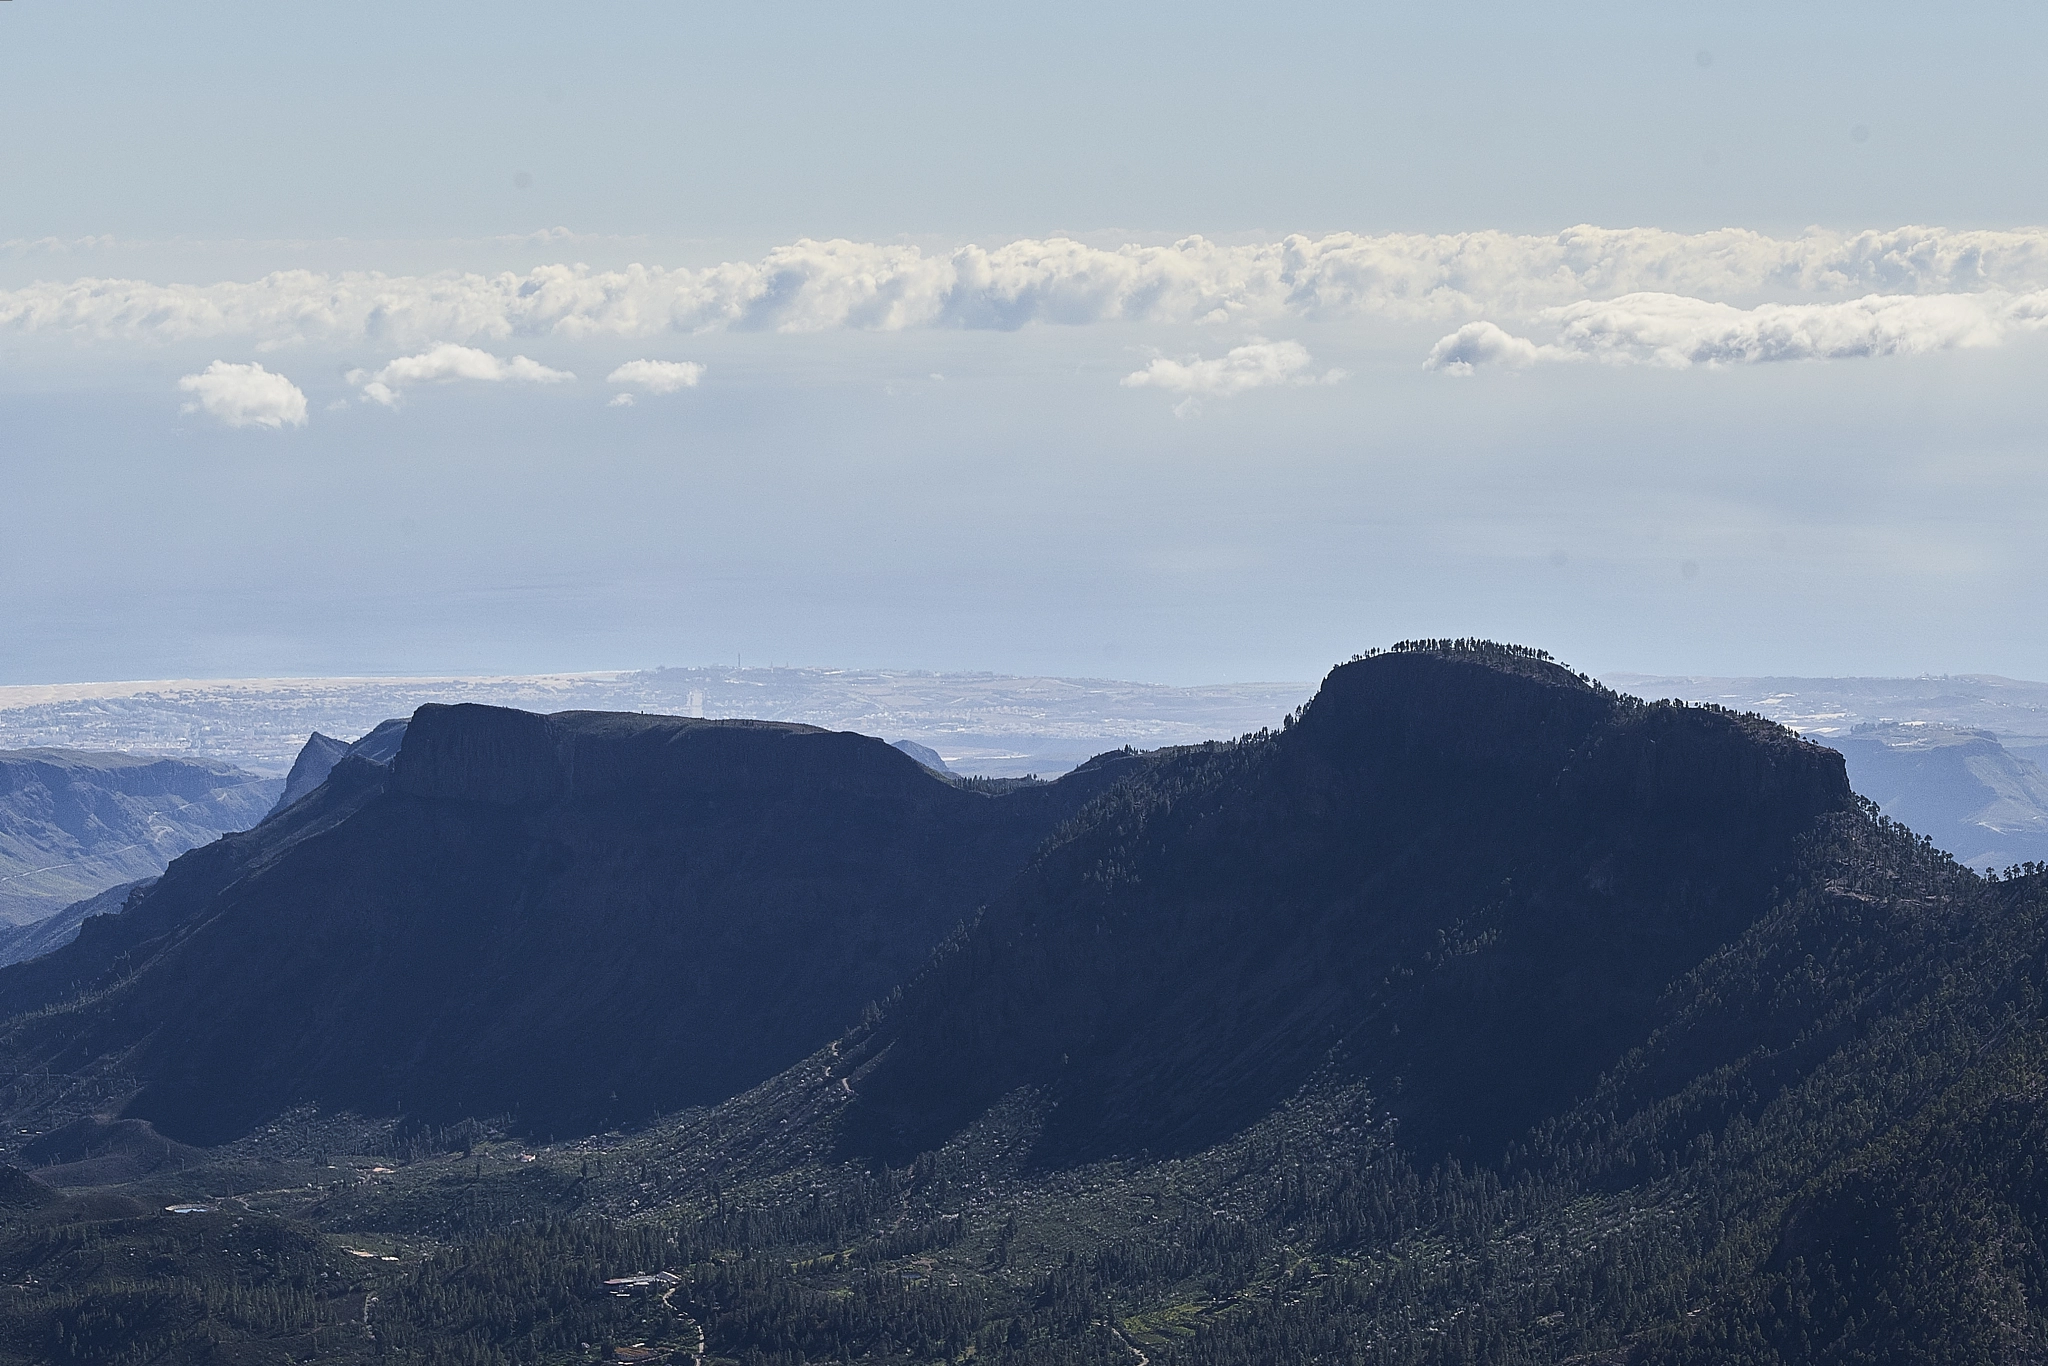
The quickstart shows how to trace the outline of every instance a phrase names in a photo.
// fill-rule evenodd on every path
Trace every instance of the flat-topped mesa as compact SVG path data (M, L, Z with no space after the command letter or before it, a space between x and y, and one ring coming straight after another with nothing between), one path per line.
M1328 675L1302 717L1303 739L1344 761L1402 765L1410 762L1535 773L1554 769L1614 715L1620 699L1538 653L1483 643L1430 642L1428 647L1399 647L1341 664Z
M387 767L369 741L396 738L392 725L353 745L316 789L257 828L186 856L122 914L89 921L77 940L46 957L0 970L0 1050L35 1066L46 1055L120 1070L127 1118L148 1120L182 1142L221 1142L300 1104L447 1124L465 1116L512 1114L532 1133L586 1132L732 1096L812 1052L901 982L956 925L973 916L1077 809L1147 761L1135 755L1106 755L1057 781L994 793L938 775L876 738L791 724L458 705L420 708Z
M415 711L393 765L393 790L422 798L520 805L545 803L560 796L567 785L553 727L546 716L512 709L472 704L445 705L427 704Z
M870 737L792 723L741 720L708 720L632 713L566 712L545 716L497 707L463 704L422 706L414 715L394 764L393 788L401 794L430 799L538 806L564 799L590 800L625 795L731 797L769 792L855 792L898 786L908 778L931 776L916 760Z
M1352 661L1333 670L1302 717L1301 739L1338 761L1439 781L1481 776L1494 786L1534 783L1579 806L1623 806L1641 818L1722 822L1767 819L1802 828L1820 813L1840 809L1853 799L1841 755L1763 718L1685 703L1649 703L1609 691L1535 651L1481 641L1421 642Z

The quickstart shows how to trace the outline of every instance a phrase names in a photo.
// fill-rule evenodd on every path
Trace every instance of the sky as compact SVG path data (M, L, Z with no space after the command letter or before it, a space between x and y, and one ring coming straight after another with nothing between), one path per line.
M1410 636L1481 635L1539 645L1593 672L2048 676L2040 607L2048 574L2048 179L2048 11L2013 5L972 5L165 5L0 3L0 293L0 684L136 678L527 672L740 662L1111 676L1179 683L1313 678L1350 653Z

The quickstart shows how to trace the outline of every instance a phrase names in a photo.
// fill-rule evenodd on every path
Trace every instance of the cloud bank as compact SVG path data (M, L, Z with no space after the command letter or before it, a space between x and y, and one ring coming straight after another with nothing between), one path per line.
M359 369L347 375L349 382L361 385L364 398L387 406L396 406L401 389L414 384L461 381L551 383L574 380L573 373L549 368L520 354L507 360L486 351L445 342L419 354L393 359L373 374Z
M609 383L635 385L655 394L667 394L698 384L706 370L704 365L692 362L675 362L644 359L623 363L606 376Z
M232 427L258 426L276 430L286 426L303 427L307 421L307 403L304 393L286 377L270 372L258 363L233 363L216 360L203 372L182 377L177 387L195 396L195 401L183 406L185 413L203 411Z
M1145 368L1124 377L1120 382L1124 387L1155 387L1184 396L1174 411L1184 417L1196 411L1202 398L1228 398L1256 388L1335 381L1344 377L1342 371L1333 369L1319 379L1307 373L1313 357L1299 342L1255 340L1232 349L1218 359L1191 358L1182 362L1164 357L1155 358Z
M1513 335L1489 320L1469 323L1438 341L1424 362L1426 369L1468 375L1480 366L1525 366L1539 362L1581 360L1678 368L1905 355L1998 345L2015 332L2035 330L2048 323L2048 291L2015 298L2004 294L1872 295L1833 304L1764 304L1749 309L1666 293L1640 293L1546 310L1538 318L1556 334L1542 343Z
M2024 293L2048 288L2048 229L1969 231L1916 227L1845 234L1815 231L1787 240L1736 229L1697 234L1582 226L1549 236L1502 233L1292 236L1276 242L1229 246L1193 236L1166 246L1097 247L1062 238L929 254L905 245L801 240L756 260L700 268L549 266L522 273L414 275L284 271L253 281L195 285L89 278L0 291L0 329L107 341L160 342L235 337L266 347L306 343L413 345L435 340L500 341L516 337L643 338L713 329L890 331L911 328L1011 329L1036 324L1076 325L1121 320L1191 323L1300 318L1472 319L1652 293L1738 304L1850 298L1863 294Z

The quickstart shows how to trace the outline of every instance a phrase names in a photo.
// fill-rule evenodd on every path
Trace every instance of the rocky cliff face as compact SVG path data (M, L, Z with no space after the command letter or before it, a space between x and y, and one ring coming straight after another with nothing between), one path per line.
M324 735L316 731L311 734L292 765L273 811L281 810L302 798L320 785L334 766L350 750L349 742Z
M935 944L1000 888L1055 826L1139 760L1112 757L1057 782L994 797L945 780L879 740L791 725L459 706L422 708L389 767L351 755L315 791L256 830L187 856L117 918L93 920L67 949L0 973L0 1051L23 1067L61 1056L71 1072L115 1064L142 1083L126 1111L185 1141L212 1142L298 1103L439 1121L506 1114L534 1134L575 1132L728 1097L820 1046L913 970Z
M572 743L548 717L504 708L463 704L452 706L430 705L418 709L393 764L393 787L396 792L421 799L512 806L544 804L563 794L567 784L563 750Z
M387 765L395 759L408 725L407 718L396 718L382 722L355 742L348 742L314 732L300 750L286 779L285 788L271 814L275 815L320 787L338 764L352 756L365 759L374 764Z

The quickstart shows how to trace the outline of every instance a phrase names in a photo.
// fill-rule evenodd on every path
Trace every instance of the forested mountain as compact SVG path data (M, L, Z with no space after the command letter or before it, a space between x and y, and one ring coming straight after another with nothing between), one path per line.
M918 812L1044 803L1048 836L973 918L851 1029L740 1096L637 1129L535 1148L505 1123L368 1131L302 1112L206 1159L183 1150L135 1189L156 1203L203 1198L208 1214L117 1217L12 1177L0 1269L11 1285L0 1360L510 1363L623 1361L1121 1366L1928 1363L1980 1366L2048 1358L2048 871L1984 879L1848 791L1840 755L1750 716L1618 696L1526 649L1437 640L1352 661L1279 730L1097 765L1088 791L1035 784L992 798L855 736L619 718L420 715L391 775L355 760L262 830L181 861L162 882L216 889L130 950L109 941L63 985L42 959L0 975L11 1008L5 1045L57 1071L116 1048L157 1067L136 1023L171 1029L169 975L235 981L238 963L177 956L223 920L303 937L308 959L336 951L316 928L369 886L338 859L356 830L426 829L437 851L541 844L606 883L590 849L640 847L627 809L651 804L714 850L739 838L680 799L689 772L715 773L734 812L764 839L789 797L861 775L863 802L805 826L870 840ZM83 1123L23 1145L18 1163L123 1137L140 1161L162 1141L138 1125ZM719 903L749 925L773 925L794 846L732 866L774 899ZM409 852L391 878L430 881L409 917L469 915L455 888ZM529 875L521 915L541 920L559 890ZM665 764L703 743L734 747L714 769ZM675 1046L631 1059L647 1075L696 1054ZM280 1051L325 1077L322 1052L292 1039ZM446 989L469 988L452 955L436 960ZM288 867L292 901L259 890ZM842 760L792 768L803 745ZM160 891L115 921L137 927ZM934 847L891 849L923 867Z
M0 925L31 924L115 885L153 876L180 853L261 821L279 791L278 783L223 763L41 748L0 751Z
M295 1104L441 1121L509 1114L530 1133L582 1132L732 1095L819 1046L897 982L1021 865L1047 833L1136 759L1113 755L1057 783L1012 785L1003 793L943 778L878 740L803 726L459 706L421 708L390 767L348 757L312 792L256 829L183 857L119 917L96 919L64 950L0 972L0 1011L21 1016L0 1035L0 1049L21 1072L48 1067L71 1078L61 1095L22 1081L4 1101L14 1111L113 1101L180 1140L220 1142Z
M936 1142L1018 1086L1043 1088L1051 1109L1041 1143L1049 1156L1115 1156L1203 1147L1245 1127L1320 1071L1371 1079L1420 1152L1490 1159L1530 1124L1579 1094L1650 1028L1669 985L1753 923L1818 818L1852 804L1840 756L1768 724L1709 709L1641 706L1528 654L1403 652L1342 667L1279 737L1170 755L1056 840L965 939L950 946L851 1053L858 1099L846 1121L853 1150L896 1158Z

